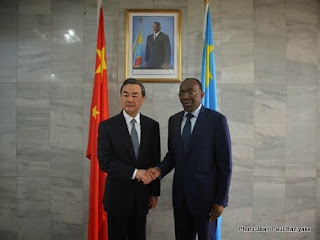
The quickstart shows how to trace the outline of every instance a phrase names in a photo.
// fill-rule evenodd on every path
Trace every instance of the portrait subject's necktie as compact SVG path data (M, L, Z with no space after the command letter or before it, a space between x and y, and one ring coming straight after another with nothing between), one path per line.
M195 117L190 113L189 112L186 116L187 119L182 132L182 137L184 148L186 151L188 146L188 145L190 137L191 137L191 120L189 120L193 117Z
M131 122L132 126L131 131L131 138L135 154L136 158L137 159L138 159L139 145L138 135L136 130L135 128L135 124L136 120L134 119L132 119Z

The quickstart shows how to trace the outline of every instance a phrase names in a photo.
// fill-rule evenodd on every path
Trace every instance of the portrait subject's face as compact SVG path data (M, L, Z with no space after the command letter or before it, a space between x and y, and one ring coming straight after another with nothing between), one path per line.
M160 30L160 25L156 23L154 23L153 26L153 31L154 33L158 33Z
M194 80L188 80L181 83L180 88L179 97L180 95L180 101L185 111L189 112L193 112L195 110L200 106L202 98L203 98L204 94L198 83Z
M142 96L142 94L141 87L137 84L126 84L123 88L120 96L122 109L129 115L134 118L138 113L140 108L143 104L146 98Z

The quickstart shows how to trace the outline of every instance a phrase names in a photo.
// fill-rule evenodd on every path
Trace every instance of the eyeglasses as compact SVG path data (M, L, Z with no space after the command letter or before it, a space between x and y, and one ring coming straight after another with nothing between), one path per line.
M180 98L184 96L184 94L187 94L188 97L193 97L201 90L197 90L197 91L192 92L194 91L180 91L178 95Z

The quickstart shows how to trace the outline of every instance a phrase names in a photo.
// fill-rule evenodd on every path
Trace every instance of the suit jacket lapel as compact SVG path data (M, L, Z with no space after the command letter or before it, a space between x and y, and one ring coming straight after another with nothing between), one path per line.
M182 112L180 112L177 118L178 123L175 125L179 126L176 128L176 134L180 137L177 139L180 139L179 143L180 147L184 150L184 146L182 138L181 129L181 125L183 120L184 112L183 110Z
M140 128L141 130L139 150L138 157L138 162L140 158L140 156L142 156L144 151L144 147L147 145L146 140L147 131L146 126L145 118L140 112Z

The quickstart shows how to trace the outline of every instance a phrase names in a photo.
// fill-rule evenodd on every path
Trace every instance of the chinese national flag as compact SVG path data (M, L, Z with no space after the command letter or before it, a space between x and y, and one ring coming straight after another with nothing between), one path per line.
M90 120L88 141L86 157L91 160L90 165L90 182L89 205L88 240L108 240L107 229L107 217L103 205L103 200L105 181L107 174L103 172L99 169L99 164L97 156L97 145L98 127L99 123L109 117L108 102L107 74L106 53L106 49L104 31L104 21L102 8L100 7L99 23L98 30L96 56L95 74L90 114Z

